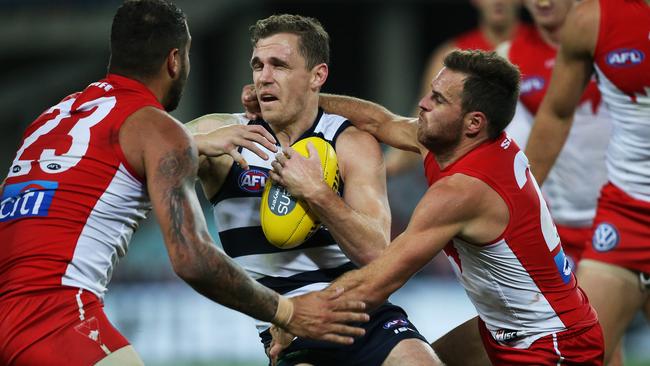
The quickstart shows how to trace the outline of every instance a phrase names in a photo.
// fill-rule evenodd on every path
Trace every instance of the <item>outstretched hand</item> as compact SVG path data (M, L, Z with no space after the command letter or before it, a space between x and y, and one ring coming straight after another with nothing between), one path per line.
M245 115L247 119L254 120L260 118L262 118L261 111L254 85L252 84L248 84L243 87L241 97L241 101L245 111Z
M331 287L321 291L313 292L291 298L293 305L293 313L289 322L284 330L296 336L348 345L354 343L354 338L365 335L365 329L348 324L352 323L368 322L370 316L364 312L366 307L364 302L342 298L343 288L338 287L334 288Z
M270 157L254 143L258 143L272 152L277 152L276 141L272 134L263 127L259 125L230 125L218 128L208 133L194 135L200 155L204 155L210 157L214 157L226 154L230 155L243 169L248 169L248 164L238 151L238 147L243 147L253 152L261 158L265 160Z

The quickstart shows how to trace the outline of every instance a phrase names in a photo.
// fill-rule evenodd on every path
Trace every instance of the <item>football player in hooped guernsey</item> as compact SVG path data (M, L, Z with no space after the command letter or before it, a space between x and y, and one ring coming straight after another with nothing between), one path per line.
M649 290L650 284L650 11L650 0L586 0L577 4L568 15L549 89L539 109L526 151L530 159L532 169L539 182L543 182L561 149L571 128L572 117L584 89L594 72L604 101L610 109L613 128L606 156L608 183L601 191L593 227L592 243L586 248L577 274L581 284L598 314L605 336L605 360L609 360L625 329L639 309L645 308L646 313L650 312Z
M343 275L334 285L360 285L348 293L375 306L401 286L440 251L444 251L479 315L436 341L433 346L443 362L450 365L487 364L482 358L486 351L493 365L602 365L603 339L596 315L570 269L548 210L529 168L526 156L503 131L513 116L518 96L519 72L514 66L495 54L478 51L453 51L445 60L445 66L431 84L431 93L420 100L421 112L417 121L394 115L381 106L349 97L324 96L321 105L325 110L345 115L360 128L370 132L380 140L393 146L420 153L424 160L425 170L430 187L417 206L405 231L393 241L380 257L363 268ZM287 166L277 172L281 175L293 167ZM297 180L288 189L299 189Z
M131 236L141 220L152 207L156 214L173 268L178 275L195 289L210 299L259 319L292 328L306 336L348 344L364 330L344 324L366 320L367 314L346 311L363 309L364 304L357 301L340 301L336 291L316 293L291 299L286 298L252 280L241 268L216 248L208 232L194 189L198 165L197 148L188 132L166 112L176 109L189 71L190 34L183 11L163 0L126 1L117 11L111 28L111 57L106 78L91 84L83 91L70 95L44 112L28 126L7 177L0 189L0 365L13 366L55 365L76 366L124 366L143 365L130 343L111 325L104 313L102 300L116 262L126 254ZM272 137L246 127L215 131L209 146L199 146L208 155L220 155L232 150L233 143L251 144L255 141L264 141L273 149Z
M265 184L271 184L268 178L274 161L272 151L262 145L255 147L268 155L269 159L260 159L250 148L240 149L236 165L231 157L203 158L200 176L204 191L213 204L214 215L225 252L241 265L260 283L282 294L290 297L325 288L341 274L370 262L384 250L389 240L390 215L387 202L384 170L380 147L372 136L355 128L343 117L323 112L318 106L319 92L328 75L329 37L317 20L296 15L282 14L261 20L251 27L253 51L251 62L253 79L263 118L255 120L240 119L239 124L260 127L272 134L282 147L283 153L277 156L279 163L318 173L314 175L287 175L273 177L282 185L301 179L305 190L291 190L291 195L304 201L324 225L302 244L290 249L281 249L269 243L261 227L259 207ZM341 346L298 338L286 349L281 361L283 365L305 364L322 365L436 365L437 361L432 350L408 319L404 310L390 303L384 303L372 313L370 321L364 325L367 335L356 339L352 346ZM313 145L307 145L310 155L307 160L288 146L311 135L329 141L336 151L341 180L338 192L334 192L323 180L321 164ZM202 131L209 131L223 122L222 116L207 115L188 124L197 139L204 139ZM258 328L264 347L271 343L270 324L259 322Z

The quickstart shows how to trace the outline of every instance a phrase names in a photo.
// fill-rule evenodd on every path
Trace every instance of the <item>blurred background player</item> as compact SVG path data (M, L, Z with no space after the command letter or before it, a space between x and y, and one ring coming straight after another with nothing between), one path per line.
M430 82L437 74L443 66L443 61L447 54L456 49L475 49L487 51L493 50L498 45L511 39L521 32L530 28L529 26L521 23L519 19L521 0L470 0L472 5L478 13L478 26L451 39L436 48L430 56L421 79L421 89L419 97L426 95L429 91ZM407 151L396 149L388 147L386 154L386 165L387 175L391 176L419 166L420 160L418 156ZM415 114L420 111L416 109Z
M482 358L486 351L493 365L602 365L603 349L602 333L595 312L578 286L564 253L544 200L534 179L530 173L525 155L503 131L514 114L518 96L520 75L517 68L493 52L471 51L454 51L445 58L445 67L432 81L430 94L421 99L419 120L394 115L381 106L353 98L327 95L321 97L323 109L348 117L355 125L394 147L421 153L430 187L418 204L406 230L392 242L380 257L359 270L346 273L335 284L361 284L350 292L365 300L371 308L380 303L442 250L480 316L446 335L444 345L437 342L433 345L445 364L456 365L490 364ZM306 191L307 164L315 164L301 157L287 159L279 157L270 176L280 181L293 193Z
M584 247L591 238L591 227L596 208L599 191L606 181L605 152L608 144L611 128L610 118L606 107L601 102L601 97L594 79L590 81L581 98L574 117L574 125L558 159L542 188L561 239L566 254L571 258L574 269L580 258ZM547 90L560 41L560 35L567 15L575 3L575 0L524 0L524 5L532 17L535 27L526 28L511 40L498 47L498 52L518 66L522 75L520 102L523 107L518 109L518 114L506 130L522 149L525 148L533 117L536 113Z
M304 182L308 190L294 195L304 200L324 225L304 243L291 249L278 248L267 242L260 224L259 209L262 195L274 158L260 159L249 149L240 150L242 159L236 165L231 157L205 159L199 175L207 198L211 201L222 244L227 254L240 264L260 283L282 294L290 297L325 288L342 274L368 263L382 253L389 241L390 214L386 194L385 175L380 146L372 136L355 128L343 117L323 112L318 106L320 90L329 73L329 36L316 19L294 15L282 14L260 20L251 27L252 57L250 61L256 93L263 119L237 121L250 126L261 126L274 136L288 157L298 154L288 146L299 140L311 136L317 136L328 141L336 150L341 178L337 193L323 183L322 177ZM368 336L355 339L354 345L341 347L329 343L295 339L281 360L282 365L306 364L321 365L436 365L437 361L430 347L409 320L403 309L386 302L371 314L371 321L365 325ZM220 123L214 116L209 115L188 123L198 139ZM268 348L271 341L268 323L257 323L263 345ZM232 218L232 210L248 213L247 217ZM268 147L257 145L265 154L272 155ZM312 160L320 161L311 148ZM246 177L258 177L257 184ZM395 331L404 327L407 331Z
M190 69L189 54L191 39L184 12L166 1L144 0L125 2L115 14L111 30L111 54L107 77L67 97L40 115L28 128L1 189L0 226L0 365L141 365L142 361L129 343L111 324L104 314L102 300L115 265L126 253L131 236L152 205L161 228L172 265L176 273L196 290L212 300L260 319L277 323L320 338L350 343L352 338L339 338L336 334L361 335L361 329L326 322L340 320L356 321L365 318L365 314L334 313L335 308L364 305L330 301L337 295L323 293L291 300L283 297L254 281L237 265L215 247L209 234L194 191L198 160L192 138L178 121L166 113L177 108ZM218 130L214 137L210 153L223 154L233 137L223 138Z
M561 44L549 88L536 116L527 147L532 171L540 183L545 181L572 128L573 115L594 70L602 96L611 113L613 129L606 157L608 182L601 191L593 227L592 245L586 247L577 274L580 282L597 312L604 332L606 361L610 359L617 344L637 311L643 307L649 315L648 293L650 266L650 125L650 0L585 0L576 5L568 15L561 37Z

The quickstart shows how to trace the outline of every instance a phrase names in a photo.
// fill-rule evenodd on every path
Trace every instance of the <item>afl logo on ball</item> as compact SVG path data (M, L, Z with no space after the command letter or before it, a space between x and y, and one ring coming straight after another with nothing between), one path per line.
M239 187L243 190L248 192L255 193L262 192L264 188L266 181L268 177L267 173L261 170L255 169L251 169L242 172L239 177L238 181Z
M614 226L608 223L604 222L598 225L593 235L592 242L593 248L597 251L601 252L605 252L611 250L617 246L620 240L620 237L618 232Z

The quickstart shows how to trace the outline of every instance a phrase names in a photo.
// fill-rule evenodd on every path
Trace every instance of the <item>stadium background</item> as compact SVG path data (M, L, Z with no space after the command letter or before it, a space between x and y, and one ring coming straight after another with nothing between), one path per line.
M323 91L353 95L376 101L401 114L409 114L414 110L420 85L420 76L430 52L442 41L477 24L476 14L468 0L289 0L278 1L250 0L180 0L175 2L187 13L193 39L191 54L192 69L180 108L172 114L183 122L209 112L238 112L241 86L251 81L248 27L256 20L275 13L289 12L317 17L332 37L332 53L329 77ZM82 89L105 74L108 57L108 42L112 17L120 1L76 0L0 0L0 172L5 176L24 128L41 112L67 94ZM132 341L148 365L263 365L265 360L251 319L215 304L195 293L177 279L172 271L155 220L148 219L134 236L128 257L116 268L106 301L107 312L117 327ZM474 314L473 308L451 274L445 259L437 258L391 299L405 307L424 335L433 340ZM416 202L426 188L420 170L389 179L389 196L393 213L393 230L396 234L404 227ZM625 338L629 365L650 365L650 332L646 322L640 315ZM212 215L204 200L205 212L214 235Z

